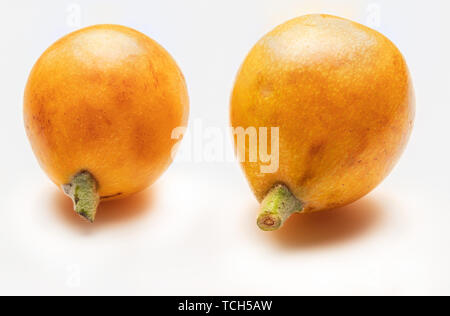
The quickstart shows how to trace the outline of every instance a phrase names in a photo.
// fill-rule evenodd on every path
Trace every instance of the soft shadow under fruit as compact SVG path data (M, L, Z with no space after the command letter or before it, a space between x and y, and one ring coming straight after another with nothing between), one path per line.
M381 203L370 197L366 197L353 203L340 208L326 211L307 214L294 214L285 224L283 228L267 236L280 244L284 247L290 249L326 246L337 244L343 242L350 242L368 233L382 223L383 219L385 215Z

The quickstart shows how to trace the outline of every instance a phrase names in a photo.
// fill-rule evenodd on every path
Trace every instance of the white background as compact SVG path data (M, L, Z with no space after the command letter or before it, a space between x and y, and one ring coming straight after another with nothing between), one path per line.
M450 294L450 151L448 147L450 104L450 35L449 2L444 0L412 1L257 0L197 1L10 1L0 2L0 139L1 143L0 222L0 294L139 294L212 295L394 294ZM258 206L237 164L232 162L209 161L212 157L203 156L211 136L204 132L194 141L182 143L186 154L196 145L196 161L178 161L148 190L129 199L102 204L96 224L90 225L73 215L71 201L58 191L38 166L25 135L22 117L22 95L29 71L40 54L58 38L80 27L102 23L117 23L135 28L161 43L175 58L186 77L191 101L190 125L209 131L222 137L224 151L232 147L227 133L229 97L237 70L251 46L264 34L283 21L308 13L328 13L346 17L373 27L388 36L405 55L413 77L417 100L416 124L408 148L392 174L372 193L355 203L339 210L292 218L280 232L265 233L258 230L255 223Z

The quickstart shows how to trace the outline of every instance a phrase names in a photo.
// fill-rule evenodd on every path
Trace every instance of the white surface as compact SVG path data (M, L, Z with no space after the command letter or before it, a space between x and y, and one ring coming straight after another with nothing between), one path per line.
M447 17L449 1L259 1L11 1L0 2L0 81L2 104L0 109L1 173L4 180L0 185L0 294L168 294L189 295L242 294L249 295L294 294L450 294L450 200L449 196L450 154L448 147L450 104L450 43L450 21ZM190 124L219 128L224 138L224 151L231 147L225 128L228 124L228 101L235 74L249 49L265 33L287 19L313 12L331 13L371 25L392 39L404 54L413 76L417 100L416 124L409 146L391 176L367 197L341 210L292 219L279 233L262 233L255 226L257 205L237 164L232 162L212 162L206 157L176 162L151 189L126 200L104 204L94 225L85 224L71 212L71 202L58 192L38 166L26 138L22 121L22 93L30 69L42 51L58 38L80 26L102 23L117 23L136 28L158 41L174 56L186 77L191 101ZM194 142L207 146L207 136ZM187 141L182 144L188 151L193 145Z

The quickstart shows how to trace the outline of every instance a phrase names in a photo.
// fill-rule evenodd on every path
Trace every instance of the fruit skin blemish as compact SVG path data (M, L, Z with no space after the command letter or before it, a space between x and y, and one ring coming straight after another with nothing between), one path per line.
M172 139L172 131L178 127L186 127L188 118L189 102L185 80L175 61L163 47L145 35L128 27L117 25L96 25L76 31L61 38L46 50L35 64L29 76L24 95L24 120L27 134L38 161L51 180L73 200L75 211L90 222L94 221L98 204L102 201L123 198L144 189L153 183L171 163L174 146L182 138Z
M260 159L253 161L242 159L241 164L250 185L262 207L256 223L263 230L278 230L293 213L306 213L330 209L346 205L369 193L387 176L398 160L408 141L413 125L415 110L414 92L408 68L402 54L392 42L380 33L360 24L338 17L327 15L307 15L289 21L277 27L262 38L251 50L242 65L236 78L231 98L230 117L232 127L278 128L279 167L272 172L260 172L266 162ZM240 147L235 134L235 145L238 156L245 157L251 150L249 142Z

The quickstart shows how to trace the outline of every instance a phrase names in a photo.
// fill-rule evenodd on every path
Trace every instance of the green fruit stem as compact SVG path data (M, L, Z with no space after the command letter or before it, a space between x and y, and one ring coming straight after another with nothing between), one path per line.
M265 231L273 231L279 229L290 216L294 213L302 211L303 203L296 198L284 184L277 184L271 189L262 201L259 215L257 221L259 228Z
M64 191L67 195L71 197L74 203L74 208L75 212L90 222L93 223L95 219L98 203L99 205L100 198L97 192L97 181L91 173L87 171L80 171L79 173L75 174L70 182L62 186Z

